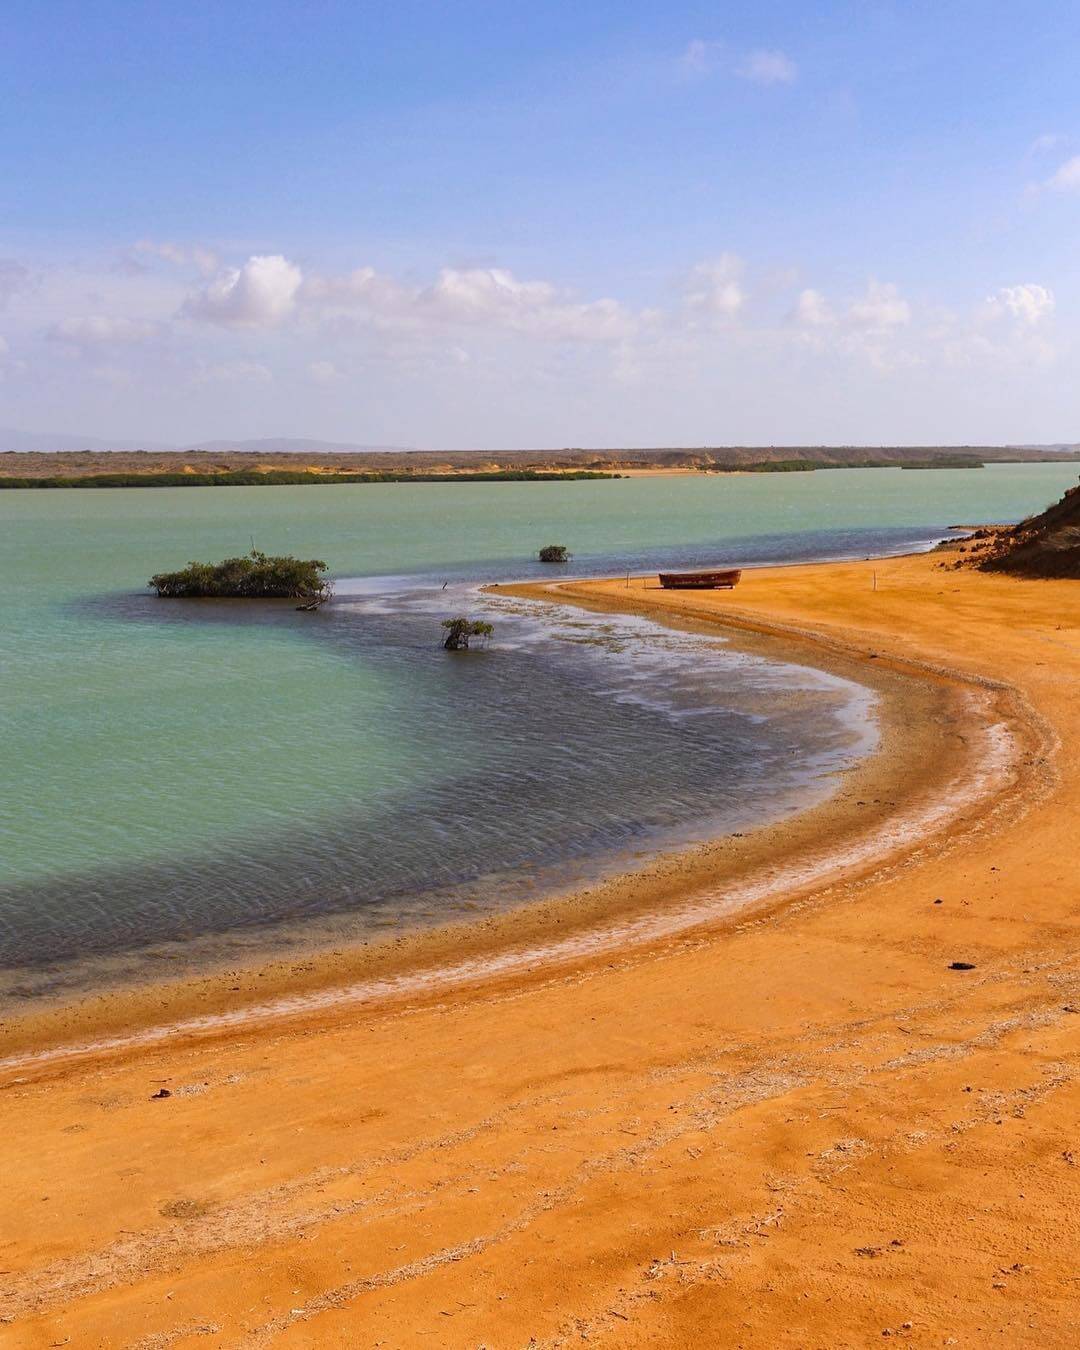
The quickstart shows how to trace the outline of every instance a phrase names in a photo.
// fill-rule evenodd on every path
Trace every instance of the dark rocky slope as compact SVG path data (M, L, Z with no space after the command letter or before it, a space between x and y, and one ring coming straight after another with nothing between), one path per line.
M1036 578L1080 578L1080 485L1067 491L1062 499L1042 512L1011 527L976 532L967 543L967 555L962 565L973 565L983 570Z

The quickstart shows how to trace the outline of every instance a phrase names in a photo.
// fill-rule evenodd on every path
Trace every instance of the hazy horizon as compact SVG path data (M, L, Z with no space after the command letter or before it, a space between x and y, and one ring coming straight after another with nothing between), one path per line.
M205 438L186 444L156 442L148 439L116 440L87 435L42 432L0 427L0 453L42 453L69 454L84 451L92 453L169 453L198 452L286 454L290 453L331 454L381 453L392 454L479 454L564 453L571 450L581 453L704 451L763 449L865 449L869 451L894 448L938 450L963 449L1056 450L1066 453L1080 453L1080 442L1021 443L1017 442L932 441L920 443L880 442L814 443L806 442L758 442L721 443L596 446L592 445L557 446L529 445L489 447L459 446L438 447L370 444L305 437Z

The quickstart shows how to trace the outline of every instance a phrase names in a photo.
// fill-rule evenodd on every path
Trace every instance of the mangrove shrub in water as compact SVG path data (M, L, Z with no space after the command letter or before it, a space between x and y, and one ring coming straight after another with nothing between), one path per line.
M454 651L469 649L471 637L487 638L493 631L493 625L487 622L470 620L464 616L444 620L442 626L448 631L444 643L445 649Z
M550 544L541 548L539 552L539 561L546 563L564 563L568 561L569 553L566 546Z
M303 560L288 556L272 556L253 550L250 555L226 559L218 563L192 562L183 570L155 574L148 583L161 597L196 598L288 598L322 602L331 597L331 583L325 576L327 564L319 560Z

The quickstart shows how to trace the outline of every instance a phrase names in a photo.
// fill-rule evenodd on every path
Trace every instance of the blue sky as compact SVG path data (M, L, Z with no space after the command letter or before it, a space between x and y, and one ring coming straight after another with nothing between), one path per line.
M451 446L1054 440L1079 438L1077 227L1080 222L1080 131L1075 84L1080 8L1070 4L582 4L556 7L498 4L186 3L8 0L0 58L4 102L0 167L0 424L169 442L220 436L309 435L359 442Z

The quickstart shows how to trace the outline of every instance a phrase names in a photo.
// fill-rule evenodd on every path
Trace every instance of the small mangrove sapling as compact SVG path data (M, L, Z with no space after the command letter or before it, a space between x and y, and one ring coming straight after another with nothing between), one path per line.
M442 626L447 632L443 645L446 650L456 651L469 649L471 637L486 638L493 633L493 625L484 621L471 620L463 616L444 620Z

